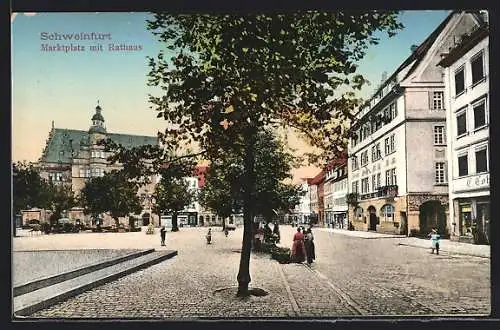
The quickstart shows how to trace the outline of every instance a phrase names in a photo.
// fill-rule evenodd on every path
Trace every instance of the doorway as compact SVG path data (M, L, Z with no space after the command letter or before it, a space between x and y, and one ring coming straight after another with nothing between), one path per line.
M366 209L369 213L369 230L372 231L376 231L377 219L375 206L370 206Z
M148 213L144 213L142 216L143 227L144 226L148 226L150 223L150 214Z

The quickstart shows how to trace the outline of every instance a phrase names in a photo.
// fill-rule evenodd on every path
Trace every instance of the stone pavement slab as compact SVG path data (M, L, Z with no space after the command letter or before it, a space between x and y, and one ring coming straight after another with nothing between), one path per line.
M126 255L136 250L128 249L117 250L115 249L86 249L84 250L54 250L50 251L46 250L42 251L16 251L12 252L12 279L14 287L26 283L40 279L74 270L97 262L101 262Z
M49 286L18 296L13 298L14 312L17 316L23 316L31 314L41 309L46 308L53 304L90 289L129 274L143 268L170 258L176 255L178 251L157 251L139 257L86 274Z

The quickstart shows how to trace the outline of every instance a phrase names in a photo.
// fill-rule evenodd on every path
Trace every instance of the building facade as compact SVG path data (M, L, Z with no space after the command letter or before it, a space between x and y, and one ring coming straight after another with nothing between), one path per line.
M309 189L311 193L310 201L311 209L310 222L318 226L323 227L325 226L325 207L324 203L325 189L325 174L327 170L323 169L313 178L309 182Z
M111 133L107 132L101 106L97 105L91 120L91 127L87 130L79 130L59 128L54 128L54 122L44 149L37 165L39 168L41 177L53 183L70 186L76 196L91 177L103 176L105 172L121 168L121 164L110 164L106 159L111 155L104 150L104 146L99 145L99 141L108 138L127 148L136 147L144 145L158 145L160 140L155 136L147 136ZM156 178L151 178L151 184L141 187L139 193L142 198L144 208L139 216L143 221L143 225L147 225L151 221L158 225L160 217L152 215L151 208L151 195L154 190ZM72 220L79 219L88 225L93 225L90 217L83 214L83 209L79 208L68 210L68 217ZM108 214L103 214L104 226L115 224L113 220ZM120 222L128 225L128 220L119 218Z
M450 232L447 225L448 211L448 190L446 170L447 149L445 132L446 128L446 115L444 94L445 88L442 68L437 65L443 53L453 46L457 38L481 24L474 14L455 11L449 15L421 45L412 50L412 53L378 89L370 100L360 108L351 127L351 137L348 148L349 218L355 229L414 235L425 235L435 226L444 237Z
M325 225L330 228L340 228L342 229L347 228L348 210L348 206L346 200L346 196L348 192L347 163L347 159L343 158L341 162L332 166L325 174L325 193L324 197L325 217Z
M450 216L448 224L451 230L452 239L468 242L490 244L490 187L489 180L490 176L489 111L489 32L487 19L483 19L484 24L480 26L469 34L463 36L458 44L443 56L440 65L445 68L445 91L447 106L448 180L449 184Z
M285 223L290 223L292 222L306 224L304 223L309 223L309 219L311 211L310 207L310 195L309 186L308 182L312 179L310 178L301 178L299 184L304 194L300 199L300 203L297 205L295 207L289 215L285 215Z

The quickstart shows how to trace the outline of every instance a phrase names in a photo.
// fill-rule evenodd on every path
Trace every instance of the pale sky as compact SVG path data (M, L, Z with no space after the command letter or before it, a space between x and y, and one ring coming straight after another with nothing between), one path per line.
M65 128L87 130L98 99L102 108L108 132L148 135L154 135L165 128L165 121L156 118L156 113L148 105L148 93L152 91L146 86L148 69L146 56L154 56L159 51L159 45L146 27L147 13L20 13L11 15L12 33L12 78L13 84L12 107L12 161L26 160L35 162L40 156L53 121L56 128ZM395 37L389 38L382 34L379 45L372 46L359 66L358 73L365 75L373 84L361 91L361 96L367 98L379 82L384 70L390 75L410 54L411 45L420 43L443 21L450 11L404 11L399 18L406 27ZM68 34L81 32L108 35L111 40L95 41L84 40L62 41L40 40L53 33ZM86 47L84 51L50 52L40 50L44 44L79 45ZM312 166L294 171L295 178L315 176L320 170ZM124 44L141 49L128 51L109 51L109 44L119 45ZM288 142L306 150L307 145L292 137ZM90 51L90 46L102 44L103 51Z

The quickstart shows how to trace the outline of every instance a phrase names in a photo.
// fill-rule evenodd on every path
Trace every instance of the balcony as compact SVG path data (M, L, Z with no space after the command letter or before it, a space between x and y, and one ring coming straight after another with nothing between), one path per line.
M359 195L356 193L350 193L346 195L346 200L347 204L357 205L356 204L358 203Z
M398 194L398 186L396 185L391 185L387 186L379 187L375 192L359 195L359 200L364 200L378 198L384 198L391 199L397 196Z

